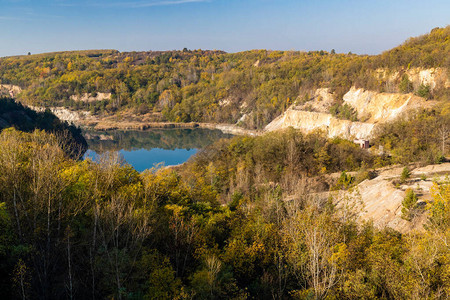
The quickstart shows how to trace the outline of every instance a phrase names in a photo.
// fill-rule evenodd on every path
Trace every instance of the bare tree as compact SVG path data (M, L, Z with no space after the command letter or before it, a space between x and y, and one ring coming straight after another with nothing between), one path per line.
M214 255L211 255L206 258L207 271L208 277L208 283L210 286L210 292L211 298L214 298L214 294L215 286L219 272L221 271L222 265L221 261Z
M340 242L341 238L333 216L326 212L320 212L316 206L307 206L305 209L296 211L296 213L286 220L283 232L285 239L285 246L287 249L288 260L300 284L307 281L308 285L303 288L311 287L314 291L315 299L324 299L328 295L330 291L340 280L340 274L338 265L333 259L334 247Z
M447 123L443 122L439 128L438 129L439 136L441 141L441 149L442 155L446 156L446 151L447 139L448 139L450 134L450 130Z

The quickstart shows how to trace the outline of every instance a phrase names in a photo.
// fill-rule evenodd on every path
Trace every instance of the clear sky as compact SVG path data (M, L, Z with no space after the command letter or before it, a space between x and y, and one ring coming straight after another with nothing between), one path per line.
M426 33L435 27L443 27L450 24L450 0L250 0L53 0L0 0L0 56L68 50L95 49L114 49L125 51L192 49L217 49L233 52L255 49L290 50L335 50L342 53L376 54L400 44L409 37Z

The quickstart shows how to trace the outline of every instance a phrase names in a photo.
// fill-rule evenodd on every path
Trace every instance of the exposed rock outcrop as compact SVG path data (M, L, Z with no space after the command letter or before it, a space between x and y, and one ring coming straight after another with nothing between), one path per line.
M90 112L84 111L73 111L63 107L53 107L49 108L52 113L57 116L60 120L69 122L79 126L80 125L82 125L82 121L87 119L91 116ZM30 106L28 107L38 112L46 111L45 110L45 108L41 107Z
M355 207L361 220L373 220L375 226L379 228L390 227L401 232L408 232L412 230L423 230L423 225L426 220L426 214L419 215L411 222L402 218L402 202L405 198L407 189L411 189L417 194L422 207L432 199L430 191L433 185L433 180L443 180L446 174L450 173L450 163L443 163L445 164L433 165L414 169L412 172L413 177L401 185L395 186L393 180L399 179L404 167L389 168L382 172L374 179L362 181L354 192L341 192L335 198L340 205L352 203ZM416 178L419 176L425 176L422 178Z
M289 127L302 130L306 133L319 129L325 131L329 137L340 137L348 139L358 138L359 139L366 139L370 137L375 125L374 124L358 122L353 122L346 120L341 120L334 117L330 114L297 110L290 107L285 113L278 117L265 127L265 131L272 131Z
M366 120L371 123L386 122L394 119L406 111L411 109L425 106L426 102L423 98L415 96L412 94L390 93L380 93L352 87L343 97L344 103L348 104L354 108L355 108L358 113L358 117L362 120Z
M96 95L94 96L90 94L86 93L80 96L76 95L73 95L69 98L75 101L88 102L94 102L98 101L107 100L111 99L111 93L96 93Z
M8 84L0 84L0 97L2 94L5 95L12 97L10 98L15 98L18 94L22 92L22 90L19 86Z
M412 169L412 177L402 184L398 184L403 168L403 166L392 166L383 168L377 170L378 176L372 179L365 180L349 190L343 190L308 194L314 201L325 202L332 198L337 207L348 210L350 214L354 214L360 222L368 221L372 221L375 227L381 229L387 227L392 228L400 232L405 233L412 231L420 231L425 230L423 226L427 219L427 214L424 208L427 202L432 200L431 192L433 185L433 181L444 181L446 176L450 173L450 163L435 165ZM411 221L402 218L402 202L405 198L407 189L413 190L418 197L419 209L415 212L417 213ZM334 178L334 182L340 175L340 173L329 174L329 178ZM284 201L292 201L297 196L287 196ZM353 177L356 173L349 172Z
M335 100L333 95L334 94L330 93L329 88L320 88L315 91L314 95L310 100L306 102L301 105L296 106L295 109L299 110L312 111L317 112L328 113Z
M254 130L250 130L239 127L235 125L225 124L209 124L201 123L198 125L202 128L217 129L223 132L223 133L237 135L246 135L255 136L260 134L262 133Z
M444 68L432 68L428 69L416 68L413 68L402 71L391 71L388 69L377 69L376 72L380 80L386 80L394 85L400 81L403 74L408 75L409 79L412 83L415 88L416 88L422 84L430 86L430 89L433 90L438 87L445 88L450 88L450 80L448 70Z
M348 139L369 139L374 131L376 124L391 121L407 111L412 109L430 107L435 103L432 101L428 101L412 94L392 93L381 93L352 87L343 97L344 104L348 104L356 110L359 118L362 122L354 122L338 119L327 113L334 102L333 96L328 89L317 89L312 99L301 105L291 107L265 127L265 131L272 131L290 127L302 130L307 133L319 129L325 131L329 137L334 137L339 136ZM433 82L442 84L442 78L437 76L443 76L442 70L437 71L433 69L435 71L429 70L416 71L415 76L422 82L429 83Z
M420 84L429 85L432 91L437 87L441 87L450 88L450 80L448 77L448 71L443 68L435 68L427 69L413 68L406 71L406 73L409 77L415 87L419 86Z

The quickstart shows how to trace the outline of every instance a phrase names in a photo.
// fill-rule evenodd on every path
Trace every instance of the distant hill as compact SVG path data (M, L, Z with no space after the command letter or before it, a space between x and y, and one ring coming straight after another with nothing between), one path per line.
M437 67L450 68L450 26L443 28L435 28L428 34L417 37L410 38L401 45L383 53L378 58L378 64L381 66L391 67L402 66L412 67L433 68Z
M61 137L62 146L66 153L71 157L82 156L87 149L87 143L81 134L81 130L60 120L48 110L44 112L36 112L9 98L0 98L0 131L5 128L12 127L25 132L30 132L36 129L43 130Z
M25 103L47 107L56 106L90 111L95 115L111 115L126 111L138 115L150 114L156 121L230 123L237 124L251 129L262 128L295 103L301 104L312 99L317 89L328 88L336 107L342 104L343 95L353 87L379 92L402 93L413 93L425 99L449 100L450 26L433 29L429 34L409 39L400 46L375 56L349 54L337 54L334 50L305 52L291 51L254 50L236 53L226 53L222 51L196 50L133 52L121 52L114 50L98 50L59 52L25 56L0 58L0 83L14 85L24 89L16 98ZM432 74L439 72L439 80L421 75L422 70Z

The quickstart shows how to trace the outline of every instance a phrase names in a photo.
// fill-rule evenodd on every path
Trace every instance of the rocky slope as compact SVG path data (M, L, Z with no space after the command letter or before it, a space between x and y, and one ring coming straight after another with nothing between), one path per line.
M16 96L20 93L22 92L22 90L19 86L8 84L0 84L0 96L5 96L14 98Z
M339 136L348 139L370 139L377 124L391 121L408 111L420 108L429 108L437 103L433 101L429 101L412 93L386 92L381 93L352 86L343 97L343 104L347 104L356 111L360 122L352 122L335 118L329 112L330 108L336 100L328 89L320 88L315 91L312 98L300 105L293 105L265 127L266 132L291 127L308 132L316 130L323 130L330 137ZM448 89L450 85L450 81L447 70L443 68L424 69L414 68L402 72L398 71L392 72L382 69L376 71L379 79L387 80L387 85L396 86L403 75L407 74L412 85L416 88L421 85L429 86L431 92L438 87Z
M106 100L110 100L111 98L111 93L104 93L98 92L100 93L96 93L93 95L86 93L80 96L76 95L72 95L70 98L71 100L85 102L93 102Z
M450 162L437 165L431 165L424 167L412 167L411 177L403 183L399 183L403 167L398 166L382 168L376 171L377 175L375 178L365 180L349 190L344 190L329 192L316 193L308 195L315 201L324 202L331 198L338 207L346 210L350 214L354 214L360 222L370 221L374 223L375 227L382 229L386 227L392 228L400 232L404 233L412 231L422 231L427 220L427 216L425 209L427 202L431 200L431 190L435 181L438 182L443 181L450 172ZM402 216L402 202L405 198L407 189L412 189L418 197L419 208L416 215L411 221L405 220ZM330 180L336 181L341 173L329 174ZM296 197L286 197L286 201L290 201ZM351 172L349 174L355 175L355 173Z
M18 130L26 132L31 132L37 129L53 133L65 138L61 140L64 151L70 156L77 159L82 156L87 149L87 144L79 129L64 122L57 118L54 114L46 112L37 112L28 107L22 105L9 98L5 98L0 101L0 131L9 127L13 127Z
M450 79L448 75L448 71L444 68L438 68L423 69L419 68L412 68L406 70L402 73L407 75L415 88L416 88L422 84L431 86L430 87L433 91L436 87L441 86L448 88L450 87ZM389 84L393 85L401 79L402 74L398 71L391 71L388 69L377 69L376 71L380 80L388 80L388 86Z
M291 107L283 114L277 118L265 127L265 131L272 131L290 127L302 130L306 133L316 130L322 130L330 137L342 137L348 139L356 138L361 139L369 139L374 128L374 124L358 122L353 122L346 120L341 120L334 117L330 114L318 112L314 112L298 110L293 107Z
M91 116L90 112L84 111L75 111L62 107L50 107L49 110L61 120L64 121L74 124L78 126L88 124L86 123L95 119L95 118ZM30 108L38 112L42 112L46 110L46 108L39 107L33 106L27 106Z
M381 171L377 177L371 180L366 180L360 183L354 191L341 193L337 198L337 202L341 205L345 203L353 203L361 220L372 220L375 226L382 228L386 226L397 230L401 232L407 232L413 230L423 230L423 225L426 221L426 214L422 212L427 202L431 199L430 191L433 185L433 181L442 181L450 172L450 163L435 165L412 169L412 177L402 184L398 183L403 167L389 168ZM407 189L412 189L418 196L418 201L419 205L422 209L416 217L409 221L402 218L402 202L405 198Z
M403 113L409 110L422 107L431 106L431 104L426 102L423 98L414 95L410 93L409 94L393 93L379 93L362 89L357 89L353 86L343 97L344 103L345 103L353 107L357 111L359 119L365 120L371 123L386 122L395 119Z

